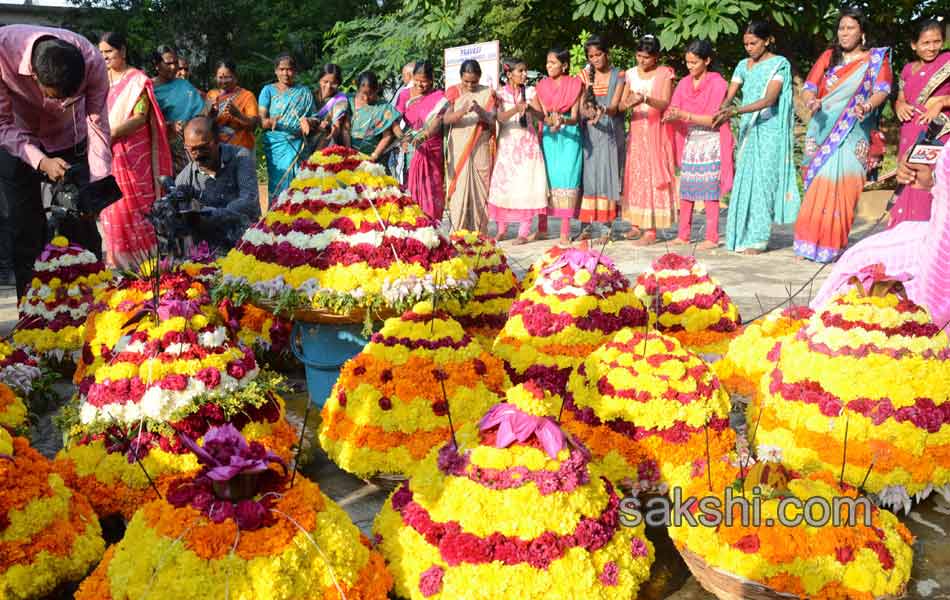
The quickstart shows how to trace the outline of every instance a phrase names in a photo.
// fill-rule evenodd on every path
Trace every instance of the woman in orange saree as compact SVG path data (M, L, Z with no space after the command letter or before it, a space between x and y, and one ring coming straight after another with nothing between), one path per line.
M797 256L821 263L833 262L846 247L854 216L854 210L865 183L870 134L875 124L877 111L886 100L891 90L890 50L886 48L864 48L866 20L860 9L844 9L839 16L837 45L823 53L812 69L804 86L803 101L814 115L808 126L805 143L803 172L805 196L795 227L794 251Z
M126 61L127 44L123 35L111 32L101 36L99 46L107 66L111 86L107 98L113 157L112 165L113 175L122 193L122 198L101 212L100 224L107 262L111 267L132 270L153 254L157 242L153 226L145 219L154 202L161 194L158 176L172 176L172 159L163 117L153 93L152 81L140 70L130 67Z
M449 206L451 229L476 231L487 233L488 222L487 201L489 194L492 163L492 144L495 126L495 96L492 89L480 84L481 70L479 63L474 60L465 60L460 67L461 83L446 91L449 107L443 121L449 128L446 150L446 178L449 183L446 195Z

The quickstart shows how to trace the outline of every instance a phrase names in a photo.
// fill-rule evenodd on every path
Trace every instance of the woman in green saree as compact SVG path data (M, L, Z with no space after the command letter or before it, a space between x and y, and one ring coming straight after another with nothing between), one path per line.
M728 249L744 254L758 254L766 250L770 238L772 223L795 223L801 203L794 163L792 129L794 124L791 68L788 60L769 51L773 41L769 25L761 21L751 21L742 39L749 58L741 61L736 68L725 100L716 118L717 125L734 117L739 117L735 179L729 205L726 234ZM732 105L733 100L741 89L742 96L740 105Z
M375 162L387 164L387 151L394 137L393 126L402 116L391 104L379 99L379 80L373 71L365 71L357 78L357 93L349 99L351 116L350 125L350 141L353 148L369 156Z

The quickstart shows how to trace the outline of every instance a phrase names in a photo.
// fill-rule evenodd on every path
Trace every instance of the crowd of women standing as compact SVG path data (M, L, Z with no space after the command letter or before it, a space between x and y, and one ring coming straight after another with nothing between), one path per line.
M174 76L175 52L162 47L155 57L156 77L151 80L125 64L125 40L104 36L101 45L115 82L110 106L119 182L127 197L102 218L106 228L121 228L127 238L110 249L110 259L121 264L124 251L150 243L148 230L131 214L154 199L153 176L165 173L174 155L181 123L203 110L215 116L221 128L223 141L253 148L258 127L268 170L268 196L274 200L293 178L298 161L311 149L333 143L355 147L386 166L432 219L441 221L447 211L451 228L487 231L494 221L498 241L517 223L516 245L547 236L548 216L560 219L560 242L570 243L572 221L580 222L579 238L614 236L619 221L630 224L623 236L639 246L663 240L660 231L677 225L670 244L690 244L696 203L701 203L706 221L696 248L711 249L720 246L720 202L729 200L724 242L730 251L757 255L768 248L773 223L795 224L794 252L800 257L820 262L834 261L847 245L856 204L866 181L872 132L893 85L890 49L869 45L867 21L859 8L840 12L835 43L818 58L805 81L799 100L811 113L800 164L795 161L793 76L790 61L774 52L775 41L768 23L752 21L742 35L747 57L739 62L728 81L712 68L715 50L707 40L695 40L684 49L686 73L681 79L662 60L658 38L648 35L638 41L635 66L624 70L611 62L609 45L596 35L586 42L587 65L576 77L570 74L570 53L554 47L546 56L546 75L533 87L527 85L528 65L518 58L504 62L505 84L495 91L481 84L480 63L469 59L460 66L460 83L440 91L430 62L409 63L403 71L403 85L387 102L375 72L360 73L352 97L339 91L344 79L337 65L324 65L315 91L297 83L295 59L285 54L275 61L275 80L257 96L239 87L235 65L226 61L217 68L218 87L202 98L193 87ZM918 59L903 68L894 109L902 124L899 151L902 157L933 120L946 123L941 136L950 135L950 53L942 52L945 31L938 21L921 19L909 40ZM929 193L909 188L899 196L890 223L929 219Z

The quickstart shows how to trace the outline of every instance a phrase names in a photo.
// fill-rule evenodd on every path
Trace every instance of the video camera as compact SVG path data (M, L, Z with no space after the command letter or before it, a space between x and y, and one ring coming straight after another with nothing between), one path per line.
M122 194L113 176L109 175L95 182L90 182L90 173L87 163L78 163L69 167L63 177L58 181L53 183L51 190L52 196L50 208L50 227L52 231L57 232L64 222L85 219L93 219L103 210L121 198Z
M166 193L154 203L148 218L154 227L160 246L164 252L180 258L188 255L194 238L200 224L200 217L202 210L199 193L191 186L175 186L174 181L170 176L159 177L159 183Z

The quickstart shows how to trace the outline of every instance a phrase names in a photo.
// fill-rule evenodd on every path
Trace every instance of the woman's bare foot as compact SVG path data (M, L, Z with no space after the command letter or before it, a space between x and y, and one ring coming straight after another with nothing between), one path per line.
M514 245L518 246L527 244L530 240L526 237L523 237L519 236L514 240L513 245Z
M717 242L713 242L708 240L702 242L697 246L697 250L710 250L718 248L719 244Z
M670 245L675 245L679 246L686 245L690 244L690 242L691 241L682 239L682 238L677 237L670 241Z
M739 254L747 256L754 256L758 255L763 254L763 250L750 248L740 251Z
M623 237L627 240L636 240L641 239L645 234L639 227L633 226L631 228Z
M559 245L564 246L568 246L572 243L571 242L570 238L565 236L560 236L559 239Z
M547 231L535 231L525 239L530 242L543 240L547 239Z

